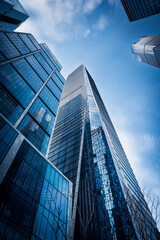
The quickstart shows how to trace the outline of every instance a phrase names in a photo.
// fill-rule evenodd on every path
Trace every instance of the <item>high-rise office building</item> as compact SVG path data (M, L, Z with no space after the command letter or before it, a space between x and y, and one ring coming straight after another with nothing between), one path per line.
M153 66L160 68L160 35L156 35L158 36L145 36L141 38L140 38L138 42L132 44L132 52L135 54L136 58L137 61L146 63Z
M68 77L63 91L48 155L48 159L62 171L73 183L72 233L71 239L91 239L126 240L148 239L156 240L158 232L155 223L149 210L128 160L122 147L113 125L108 114L95 84L92 78L84 66L82 65L72 73Z
M7 31L13 31L23 22L29 17L27 13L21 4L18 0L1 0L0 3L0 30Z
M45 157L62 91L64 83L64 79L60 72L61 66L46 44L39 44L31 34L10 32L0 32L0 194L0 239L68 239L70 235L71 209L72 201L71 195L72 189L72 183L57 169L48 161Z
M121 0L122 4L129 19L129 21L133 21L137 20L150 16L160 13L160 1L158 0Z

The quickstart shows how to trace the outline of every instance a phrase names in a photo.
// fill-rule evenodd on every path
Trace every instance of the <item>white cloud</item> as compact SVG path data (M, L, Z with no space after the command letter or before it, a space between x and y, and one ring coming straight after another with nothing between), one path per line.
M103 0L86 0L88 1L84 1L84 4L83 9L85 13L88 13L94 10L97 6L103 2Z
M159 186L160 176L159 174L160 170L160 164L158 167L158 161L156 164L155 159L152 159L152 155L155 156L156 152L159 157L160 141L160 136L156 136L150 132L143 132L142 128L140 132L132 130L133 125L134 123L134 129L136 129L136 125L140 120L135 116L133 120L128 111L126 113L125 107L119 108L114 107L114 112L112 112L112 120L116 130L125 152L128 158L135 175L142 189L145 187L152 189L152 193L160 197L160 190ZM139 112L144 110L145 106L145 101L143 105L141 101L140 107L130 102L130 105L135 109ZM139 103L139 98L138 101Z
M49 39L56 42L61 42L69 40L75 35L76 39L78 31L78 38L86 38L90 33L90 29L86 25L84 21L84 15L85 15L93 11L98 5L102 3L103 0L90 0L86 1L80 0L70 0L66 1L62 0L34 0L30 1L26 0L21 0L21 3L31 16L30 18L17 29L17 31L31 32L39 41L45 41Z
M160 168L159 170L152 165L152 159L150 159L146 158L147 154L151 155L153 151L154 153L160 142L158 137L149 134L137 135L136 135L132 132L124 130L124 128L120 128L117 132L125 152L128 158L132 168L139 183L141 187L142 188L147 187L151 187L152 189L152 193L156 194L158 196L160 195L159 182L159 174Z
M141 188L148 187L146 188L151 187L152 189L152 193L158 195L156 196L160 196L159 181L160 180L159 173L160 169L155 168L155 164L153 167L152 164L152 159L150 159L150 164L146 158L144 153L152 153L158 145L158 139L153 136L148 135L150 134L145 135L141 135L140 137L134 135L133 133L122 130L119 130L118 133L120 140L128 158L135 175L141 187Z
M91 32L91 30L90 29L86 29L84 33L84 38L87 38L88 36Z
M93 29L97 31L103 31L106 27L108 25L107 18L103 15L101 16L100 17L95 25L93 25Z

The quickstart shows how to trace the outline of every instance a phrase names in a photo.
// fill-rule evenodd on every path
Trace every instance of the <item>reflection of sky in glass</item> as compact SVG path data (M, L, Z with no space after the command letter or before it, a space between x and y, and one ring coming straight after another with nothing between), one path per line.
M103 140L101 133L97 129L97 134L93 134L92 136L92 140L93 152L95 156L94 159L95 167L96 183L96 187L99 189L101 189L101 193L99 197L98 198L99 206L101 206L100 209L101 211L101 208L106 209L108 214L108 219L113 230L114 224L114 218L112 214L112 210L113 210L115 206L114 205L112 193L111 185L108 172L106 166L106 158L105 160L106 147ZM116 234L117 233L113 232L113 239L117 239ZM103 216L101 220L102 222L103 220Z
M57 233L59 237L58 239L62 239L62 235L64 234L65 235L66 228L67 212L67 199L62 193L68 196L68 182L59 174L57 174L56 170L48 164L45 177L48 181L44 180L40 197L40 204L37 211L36 218L34 226L34 230L35 234L39 233L39 234L43 239L43 234L46 233L47 239L50 239L57 235L54 233L57 231ZM64 188L62 188L63 183L65 186L65 191L64 193ZM59 231L56 230L58 229L59 227ZM46 228L47 226L47 230L46 232Z
M92 96L88 96L88 103L89 111L91 126L91 130L97 129L99 126L102 126L101 120L99 114L98 110L94 101L94 98Z
M112 216L112 211L115 206L114 205L112 193L111 185L108 172L106 166L106 158L105 160L106 147L102 137L101 132L98 131L99 127L102 127L102 123L100 117L99 112L97 108L89 82L87 77L84 79L86 80L87 92L88 96L87 100L89 112L90 121L90 125L92 133L94 133L97 131L97 134L93 134L92 137L92 144L94 157L94 161L95 167L94 167L96 179L96 189L100 191L100 196L98 196L99 207L99 211L107 211L108 217L109 222L112 227L111 231L113 230L112 235L114 240L116 240L117 239L115 231L113 229L115 224L113 214ZM103 222L105 217L100 215L99 217L101 222Z

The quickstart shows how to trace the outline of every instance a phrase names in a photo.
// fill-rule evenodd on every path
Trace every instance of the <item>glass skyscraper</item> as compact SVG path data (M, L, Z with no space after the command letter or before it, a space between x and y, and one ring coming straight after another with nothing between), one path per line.
M48 48L46 44L39 44L31 34L4 31L6 32L0 32L0 239L68 239L70 235L71 209L72 203L71 192L72 194L72 183L56 168L45 158L58 107L64 84L64 79L60 72L62 67L58 61Z
M153 66L160 68L160 35L156 35L158 36L145 36L139 39L140 40L136 43L133 43L132 46L132 52L135 54L136 58L137 61L146 63Z
M153 15L160 13L160 1L158 0L121 0L122 4L127 15L129 19L129 21L133 21L137 20Z
M7 31L13 31L23 22L29 17L27 13L19 1L20 0L0 0L0 30Z
M70 179L73 184L72 230L71 239L122 240L128 240L147 239L154 240L158 239L158 230L146 203L131 167L101 98L94 81L85 67L82 65L68 76L62 95L48 155L48 159L61 171Z

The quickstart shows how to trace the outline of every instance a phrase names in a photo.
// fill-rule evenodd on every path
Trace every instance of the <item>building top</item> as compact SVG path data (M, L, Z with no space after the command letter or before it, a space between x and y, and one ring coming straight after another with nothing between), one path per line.
M146 63L156 67L160 68L160 35L156 35L158 36L147 36L141 37L138 41L138 42L132 44L132 53L134 53L137 61Z
M62 68L62 66L59 62L55 56L51 51L47 45L45 44L47 43L43 43L41 44L40 44L42 48L43 48L45 52L47 52L51 59L53 60L57 67L60 72Z
M23 22L29 17L28 13L26 11L18 0L1 0L0 3L0 30L6 30L13 31Z
M153 15L160 13L160 1L152 0L121 0L122 4L129 19L129 21L133 21L147 17Z

